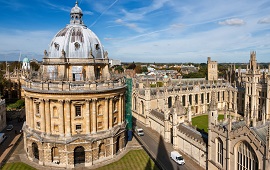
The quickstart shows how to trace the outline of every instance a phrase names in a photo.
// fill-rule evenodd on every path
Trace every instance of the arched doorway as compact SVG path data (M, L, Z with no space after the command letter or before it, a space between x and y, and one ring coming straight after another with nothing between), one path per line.
M84 147L80 146L79 146L75 148L74 151L74 164L78 164L85 163L85 151Z
M120 136L118 136L116 142L116 154L120 149Z
M52 162L57 163L59 163L60 162L59 151L57 147L53 147L51 150Z
M100 143L99 148L99 153L98 151L99 157L100 158L105 157L105 147L104 143Z
M32 150L34 158L39 160L39 154L38 145L36 143L32 143Z

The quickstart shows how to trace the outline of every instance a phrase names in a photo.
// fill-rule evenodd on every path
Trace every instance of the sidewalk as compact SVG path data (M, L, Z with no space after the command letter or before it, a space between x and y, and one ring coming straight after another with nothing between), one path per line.
M10 156L11 153L12 155L13 150L16 149L16 148L20 141L20 139L22 136L22 134L17 134L9 145L8 149L7 147L6 149L0 157L0 167L1 167L3 162L3 164L6 163Z
M141 145L137 141L133 136L132 141L128 141L128 142L125 149L121 152L113 157L112 159L104 161L104 162L94 165L90 167L78 167L72 169L76 170L82 170L95 169L101 167L119 160L128 152L131 150L142 149ZM12 162L22 162L31 166L39 170L41 170L45 169L45 166L40 165L31 161L28 159L24 150L24 143L22 139L18 144L17 148L15 149L13 153L9 159L7 163ZM64 168L50 167L46 166L46 170L61 170L66 169L68 168Z

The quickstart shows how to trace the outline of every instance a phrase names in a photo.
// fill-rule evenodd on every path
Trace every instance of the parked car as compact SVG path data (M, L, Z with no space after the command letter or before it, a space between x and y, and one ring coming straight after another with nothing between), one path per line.
M6 133L0 133L0 144L4 142L4 140L8 137L4 134Z
M172 151L170 157L172 159L177 163L181 165L184 165L185 163L185 161L181 154L180 154L176 151Z
M9 131L11 131L13 129L13 125L8 125L6 130Z

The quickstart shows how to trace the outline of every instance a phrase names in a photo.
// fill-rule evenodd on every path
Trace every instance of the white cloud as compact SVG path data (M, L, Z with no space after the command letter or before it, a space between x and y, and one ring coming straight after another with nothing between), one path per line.
M258 21L258 24L270 24L270 17L265 17L267 18L263 18Z
M235 18L231 19L226 19L228 20L217 22L221 25L225 25L234 26L238 26L245 25L246 24L244 20L238 18Z
M144 31L144 29L139 27L134 23L130 23L126 22L121 19L118 19L114 21L119 24L120 24L129 28L139 33L145 32Z

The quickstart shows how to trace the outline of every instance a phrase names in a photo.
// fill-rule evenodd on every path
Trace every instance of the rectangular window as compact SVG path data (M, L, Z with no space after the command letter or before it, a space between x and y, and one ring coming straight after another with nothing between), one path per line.
M98 122L98 128L102 128L102 122Z
M81 125L76 125L76 130L81 130L81 128L82 130Z
M75 111L76 117L80 117L81 115L81 106L75 106Z
M59 132L59 126L58 125L54 125L54 130L55 132Z
M40 112L39 103L36 103L36 114L40 114Z

